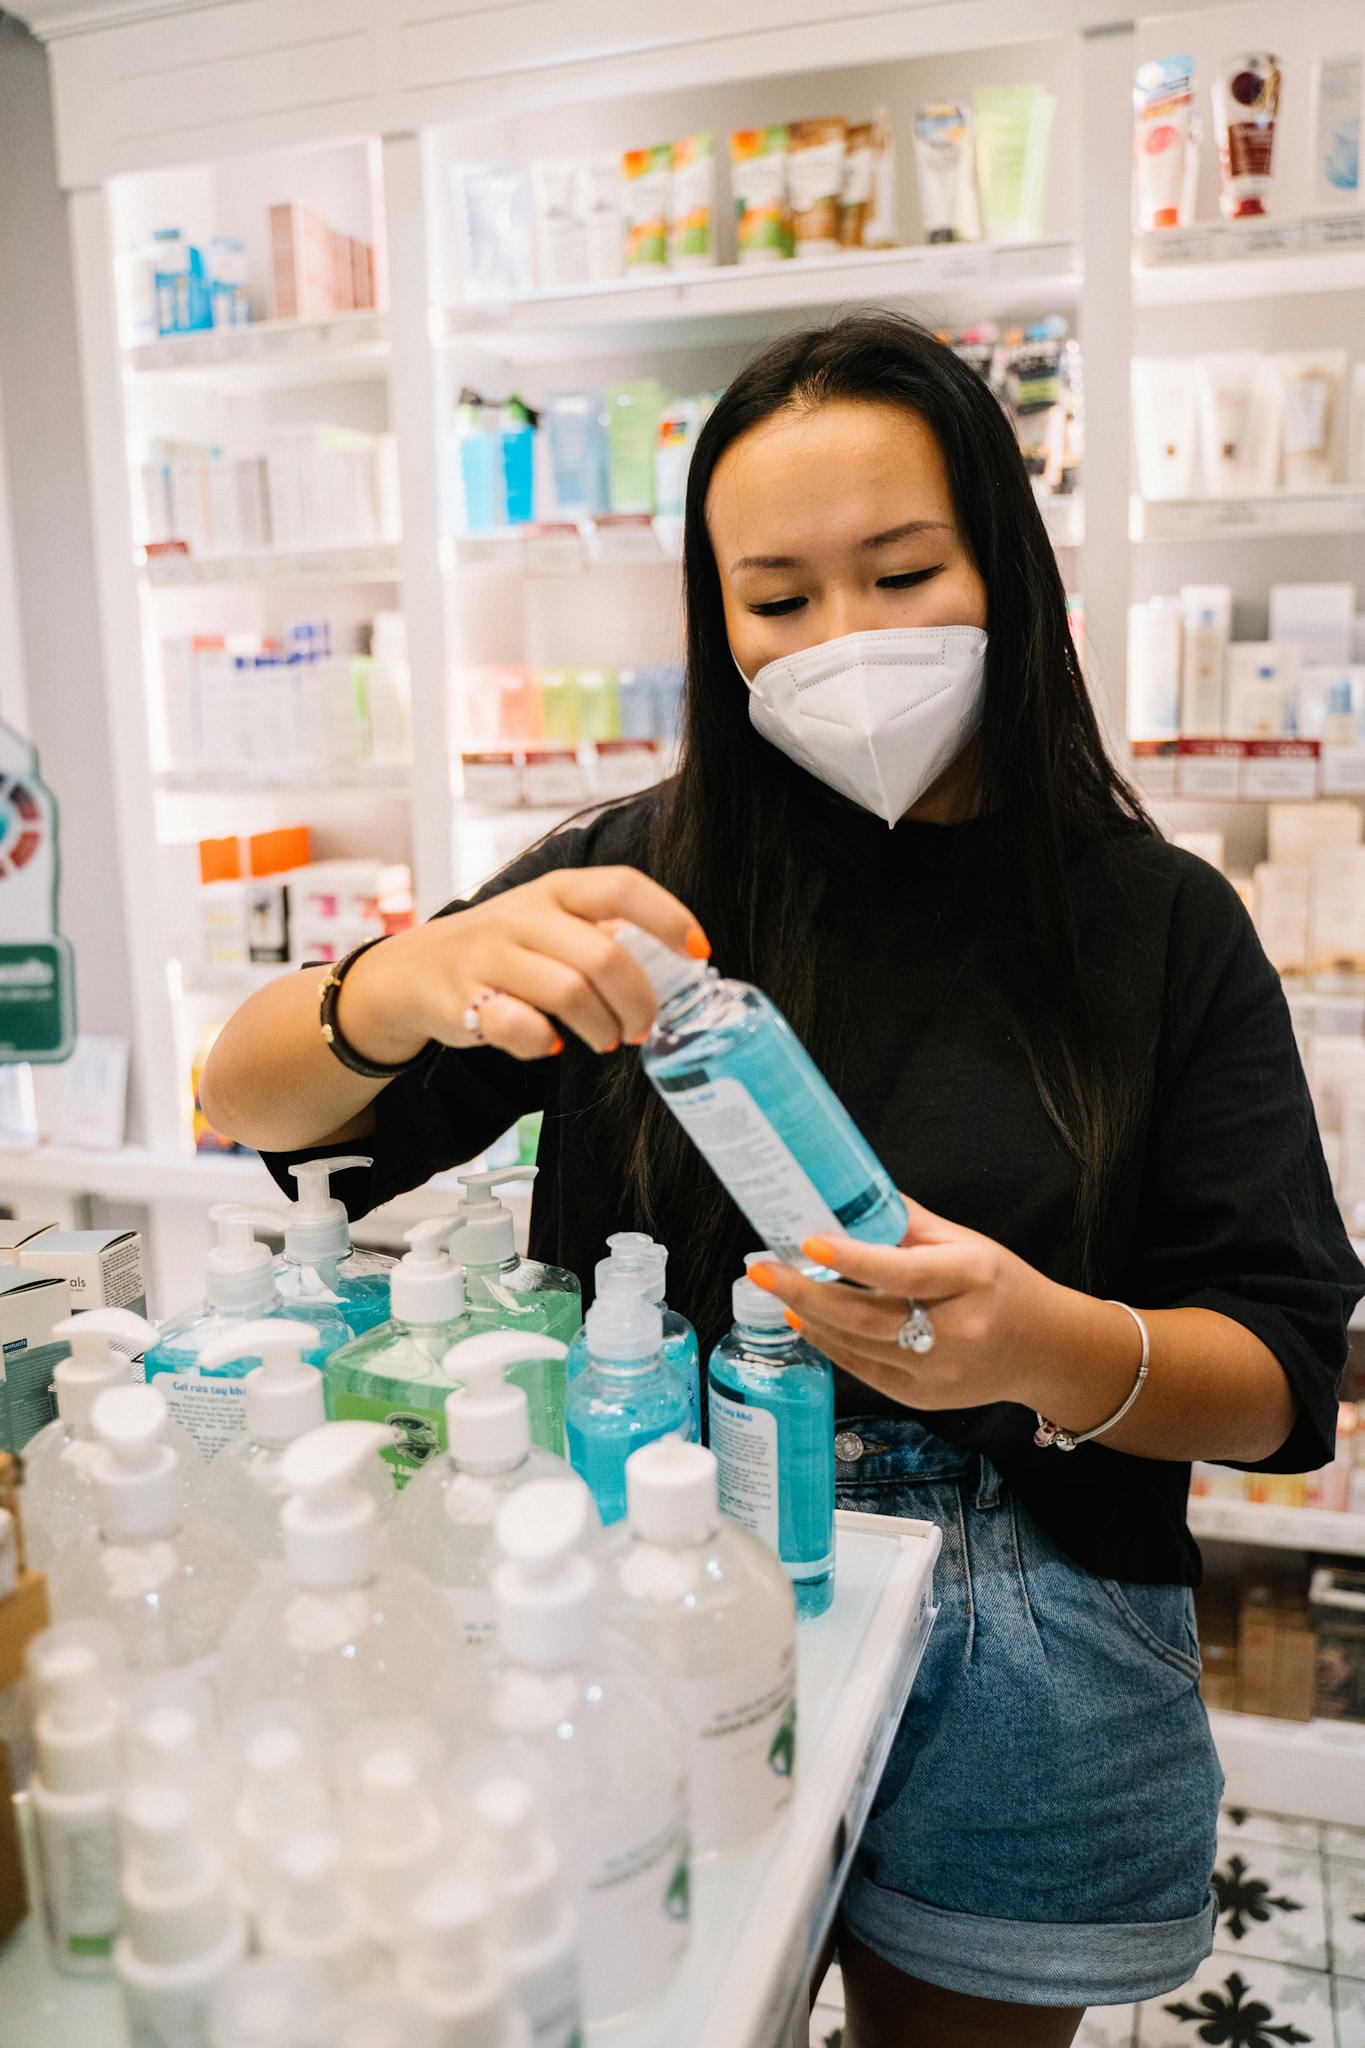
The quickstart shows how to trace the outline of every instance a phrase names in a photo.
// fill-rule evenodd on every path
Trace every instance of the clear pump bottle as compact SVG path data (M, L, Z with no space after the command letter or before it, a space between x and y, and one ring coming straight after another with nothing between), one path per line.
M115 1802L120 1772L119 1648L111 1631L79 1622L45 1631L30 1644L27 1661L37 1706L35 1726L36 1772L29 1788L52 1961L61 1972L78 1975L109 1975L120 1918Z
M786 1324L781 1301L744 1277L732 1289L734 1328L712 1353L708 1370L709 1438L719 1464L719 1504L727 1516L762 1539L775 1552L793 1583L799 1615L808 1619L827 1610L834 1594L834 1389L831 1363ZM746 1256L746 1267L769 1254L756 1251Z
M904 1203L889 1175L779 1011L758 989L740 981L722 979L706 964L686 959L629 923L616 936L646 972L659 1003L658 1016L640 1055L648 1077L773 1255L819 1279L834 1274L806 1259L800 1247L810 1236L833 1231L875 1243L900 1244L907 1228Z
M274 1847L263 1909L259 1923L259 1942L266 1954L313 1964L325 1970L330 1985L354 1990L378 1979L380 1960L366 1915L346 1872L341 1837L330 1827L292 1831Z
M648 1441L671 1434L690 1439L694 1428L688 1388L680 1373L666 1361L662 1341L662 1320L658 1308L631 1289L616 1287L598 1297L587 1315L589 1362L570 1388L566 1412L566 1430L570 1462L591 1490L604 1526L621 1520L626 1512L625 1464L630 1454Z
M567 1270L517 1255L513 1214L493 1191L504 1184L534 1179L536 1167L521 1165L502 1169L466 1172L457 1177L466 1189L448 1245L451 1258L465 1273L466 1300L473 1329L504 1328L525 1334L548 1335L567 1347L583 1323L581 1289L577 1277ZM555 1359L539 1358L512 1369L508 1377L527 1392L533 1443L562 1455L565 1384L564 1366Z
M502 1957L530 2027L533 2048L574 2048L582 2039L582 1990L578 1948L578 1922L554 1840L537 1810L534 1792L525 1779L504 1774L487 1778L474 1795L473 1805Z
M630 1287L659 1307L662 1319L664 1353L688 1383L696 1427L693 1433L699 1441L701 1432L701 1402L699 1378L699 1349L695 1330L689 1321L665 1302L665 1285L668 1251L646 1233L621 1231L607 1238L608 1258L598 1262L595 1271L595 1294L599 1294L615 1286ZM574 1338L565 1367L570 1384L589 1360L586 1327Z
M436 2020L443 2048L531 2048L531 2034L510 1990L492 1942L490 1902L481 1888L454 1878L442 1878L428 1885L416 1900L399 1949L397 1976L399 1989L418 2010Z
M284 1257L275 1269L276 1284L283 1301L307 1309L316 1300L337 1308L355 1337L390 1319L389 1275L397 1260L387 1254L353 1247L345 1204L331 1195L331 1177L341 1171L372 1166L371 1158L355 1155L293 1163L288 1170L297 1183L297 1199L284 1224Z
M167 1787L133 1786L121 1802L120 1821L124 1867L122 1891L123 1930L114 1955L132 2040L141 2048L212 2048L209 2015L216 1992L246 1951L247 1923L225 1864L205 1836L189 1796Z

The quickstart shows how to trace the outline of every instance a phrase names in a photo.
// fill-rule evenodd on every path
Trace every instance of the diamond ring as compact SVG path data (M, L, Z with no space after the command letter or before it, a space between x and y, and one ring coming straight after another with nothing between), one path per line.
M899 1348L922 1355L933 1349L935 1342L935 1331L930 1317L913 1298L908 1301L909 1314L896 1333L896 1342Z

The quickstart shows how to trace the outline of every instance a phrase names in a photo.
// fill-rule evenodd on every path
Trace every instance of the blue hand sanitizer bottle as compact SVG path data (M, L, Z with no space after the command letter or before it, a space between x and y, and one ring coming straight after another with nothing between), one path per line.
M331 1194L331 1178L337 1172L373 1164L369 1158L358 1155L295 1163L288 1168L298 1185L297 1200L283 1223L284 1255L275 1272L276 1284L283 1301L307 1309L320 1302L336 1307L355 1338L390 1318L390 1273L397 1261L387 1254L353 1248L345 1205Z
M683 958L642 930L626 923L615 936L646 972L660 1006L641 1056L649 1078L774 1257L818 1279L836 1276L803 1256L800 1245L813 1234L838 1233L881 1244L900 1244L907 1228L905 1205L892 1180L775 1005L751 984L723 979L704 963Z
M658 1306L662 1317L664 1357L680 1372L688 1386L695 1424L694 1435L699 1442L701 1415L699 1348L695 1330L689 1321L665 1302L665 1282L668 1252L645 1232L620 1231L607 1238L609 1256L595 1267L595 1292L600 1294L617 1286L630 1288ZM570 1383L585 1368L590 1356L585 1326L573 1338L565 1365Z
M566 1405L566 1434L570 1463L590 1488L605 1526L624 1518L627 1507L625 1465L631 1453L645 1444L670 1433L691 1441L694 1427L686 1382L664 1356L660 1309L632 1290L614 1287L593 1304L586 1321L589 1362L570 1388Z
M709 1441L718 1461L720 1507L726 1515L770 1544L793 1582L799 1617L810 1618L827 1610L834 1592L834 1398L832 1364L786 1324L782 1302L745 1277L734 1282L732 1297L735 1326L710 1357L708 1372ZM746 1265L765 1258L766 1251L746 1256Z

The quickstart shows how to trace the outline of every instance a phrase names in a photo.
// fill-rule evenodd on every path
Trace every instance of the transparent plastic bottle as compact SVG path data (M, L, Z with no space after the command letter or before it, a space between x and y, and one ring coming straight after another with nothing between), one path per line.
M258 1955L247 1958L233 1966L215 1993L209 2016L209 2038L213 2048L330 2048L332 2037L330 2023L331 1988L321 1971L302 1962Z
M531 2033L510 1989L493 1943L490 1900L481 1888L456 1878L441 1878L428 1885L417 1898L398 1950L397 1982L400 1990L419 2011L437 2021L442 2048L531 2048Z
M496 1328L551 1337L567 1347L582 1326L582 1292L577 1277L567 1270L517 1255L513 1214L493 1191L503 1184L534 1179L537 1170L532 1164L464 1173L457 1176L466 1190L448 1244L451 1259L464 1271L466 1302L473 1330ZM533 1443L561 1455L564 1441L565 1368L557 1356L526 1361L508 1372L512 1383L523 1387L528 1397Z
M701 1406L698 1341L692 1324L664 1300L668 1251L645 1232L616 1232L607 1239L609 1255L595 1267L595 1292L598 1296L616 1286L631 1288L658 1306L662 1317L664 1356L681 1374L687 1383L695 1421L694 1437L701 1439ZM589 1353L585 1326L572 1341L565 1367L570 1384L587 1364Z
M565 1413L570 1462L591 1490L604 1526L621 1520L626 1512L625 1464L631 1452L655 1438L670 1434L690 1438L693 1430L692 1408L685 1380L666 1360L662 1346L662 1322L658 1308L631 1289L614 1288L597 1299L588 1313L587 1326L590 1361L571 1386Z
M574 2048L582 2039L582 1989L578 1947L578 1924L559 1853L540 1813L532 1787L523 1778L503 1774L487 1778L474 1794L473 1807L502 1956L531 2029L532 2048Z
M246 1919L224 1862L205 1835L189 1796L172 1788L140 1785L124 1794L119 1815L123 1863L123 1928L114 1955L130 2034L137 2048L212 2048L208 2017L217 1991L247 1949Z
M766 1831L791 1801L796 1747L796 1616L792 1587L772 1550L722 1516L718 1502L716 1458L702 1446L665 1438L636 1452L627 1463L628 1516L625 1541L614 1543L604 1570L607 1619L667 1672L673 1705L689 1738L689 1813L694 1857L734 1849Z
M826 1611L834 1595L834 1392L831 1362L786 1324L782 1302L744 1277L732 1289L734 1327L713 1352L708 1367L709 1439L719 1463L719 1502L725 1515L763 1540L778 1557L794 1586L798 1612L806 1620ZM770 1255L756 1251L745 1256L747 1266Z
M345 1204L331 1195L331 1177L338 1172L372 1166L372 1160L360 1154L295 1163L288 1168L298 1185L297 1199L284 1223L284 1256L275 1268L275 1282L284 1302L307 1309L315 1300L337 1308L354 1337L390 1319L389 1275L396 1262L391 1255L372 1250L353 1247Z
M381 1977L381 1962L366 1915L349 1878L340 1835L334 1829L316 1827L289 1832L273 1848L258 1925L259 1943L265 1954L311 1963L325 1970L330 1986L357 1990Z
M75 1623L45 1631L30 1644L27 1660L37 1708L35 1726L36 1770L29 1787L51 1956L57 1969L75 1975L109 1975L120 1919L115 1803L120 1774L121 1662L114 1633L95 1624Z
M906 1207L892 1180L783 1017L765 995L747 983L724 979L703 963L686 959L635 926L625 924L616 935L648 975L659 1003L658 1016L641 1054L646 1074L773 1255L816 1278L833 1278L831 1271L806 1259L800 1247L812 1235L832 1231L875 1243L900 1244L906 1232Z
M419 1892L436 1875L446 1843L441 1810L430 1788L439 1778L434 1737L417 1723L393 1729L363 1730L347 1746L340 1765L349 1874L373 1938L390 1947L401 1942Z
M389 1554L419 1568L446 1593L465 1644L472 1649L487 1649L494 1637L492 1576L497 1557L493 1524L507 1495L538 1478L574 1478L562 1458L532 1443L525 1388L505 1383L506 1370L531 1356L563 1355L563 1345L545 1336L521 1336L508 1331L488 1331L462 1340L445 1355L444 1370L458 1388L446 1397L448 1451L419 1474L397 1499L388 1531Z

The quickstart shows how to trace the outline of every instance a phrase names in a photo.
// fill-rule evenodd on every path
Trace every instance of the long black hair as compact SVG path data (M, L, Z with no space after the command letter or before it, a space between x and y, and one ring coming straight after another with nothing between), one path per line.
M652 830L649 870L700 917L721 968L765 989L837 1083L836 1031L818 943L830 879L843 869L837 841L849 814L836 804L812 805L810 778L754 731L729 648L720 581L705 514L717 462L738 438L784 407L813 408L834 400L890 402L911 409L934 431L945 460L960 530L988 594L988 657L979 749L979 807L998 827L1001 915L1016 936L1008 1004L1040 1099L1075 1168L1077 1272L1089 1277L1102 1221L1106 1187L1141 1114L1141 1083L1132 1063L1115 1059L1086 974L1065 866L1080 846L1101 850L1121 832L1154 832L1140 801L1108 758L1071 637L1062 580L1012 429L986 384L933 335L897 314L867 310L770 344L730 384L700 433L689 470L684 529L686 684L680 768L662 792ZM632 1061L620 1063L612 1078L624 1151L621 1165L641 1220L671 1236L670 1294L709 1330L723 1322L738 1221L689 1141Z

